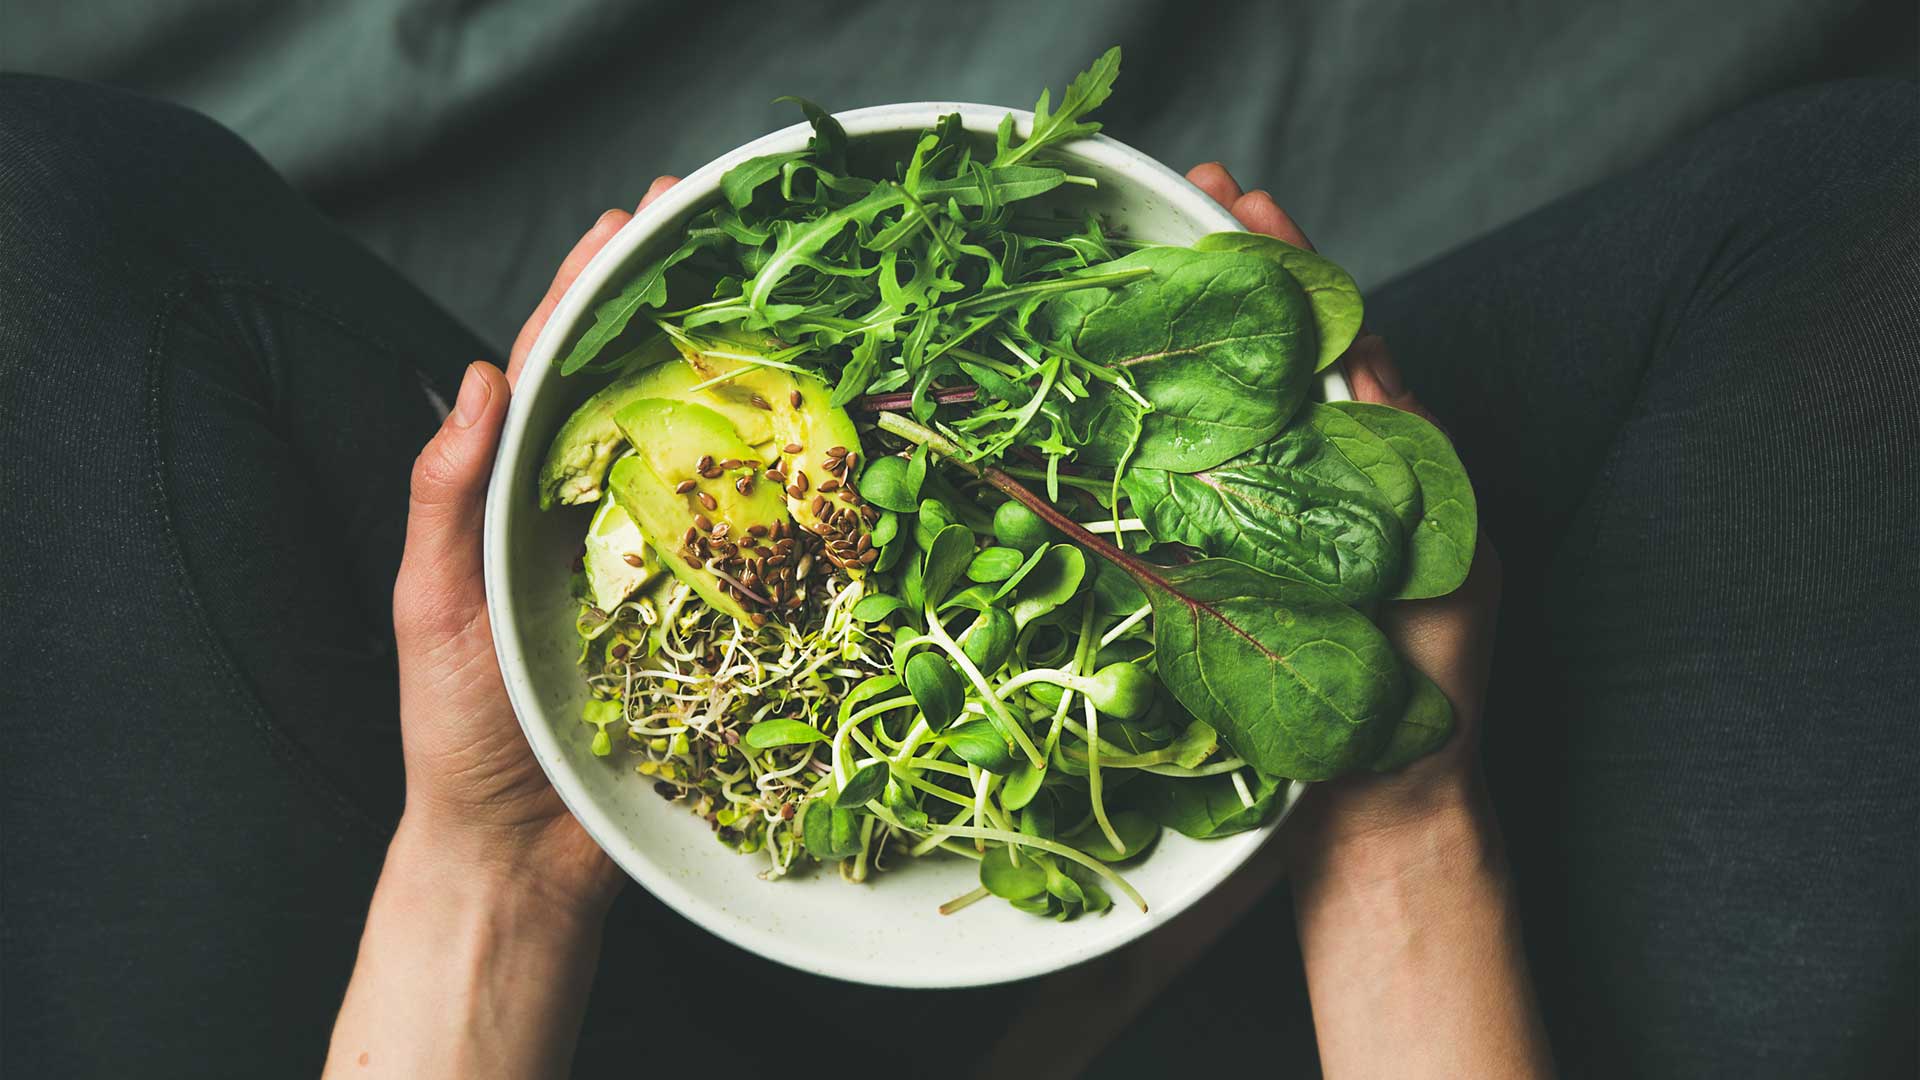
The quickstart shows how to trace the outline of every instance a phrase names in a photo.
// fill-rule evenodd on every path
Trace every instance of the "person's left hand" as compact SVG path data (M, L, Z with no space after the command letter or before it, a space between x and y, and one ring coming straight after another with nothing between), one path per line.
M485 493L512 388L538 335L583 267L632 216L625 211L608 210L574 246L514 344L506 373L482 361L468 367L452 411L414 464L405 551L394 591L394 618L399 660L401 728L407 780L406 807L396 842L419 857L454 861L462 874L533 885L556 901L588 912L604 909L624 879L566 809L540 769L516 722L495 656L482 576L481 540ZM675 181L664 176L653 183L639 207L643 209Z

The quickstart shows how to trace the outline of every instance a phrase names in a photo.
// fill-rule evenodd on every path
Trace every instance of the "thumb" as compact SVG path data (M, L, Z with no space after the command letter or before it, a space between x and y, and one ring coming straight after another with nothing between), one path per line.
M412 471L410 503L405 548L395 592L395 621L398 634L451 635L470 625L484 606L481 543L485 494L508 403L509 389L505 376L491 364L476 361L467 368L453 408L417 458Z

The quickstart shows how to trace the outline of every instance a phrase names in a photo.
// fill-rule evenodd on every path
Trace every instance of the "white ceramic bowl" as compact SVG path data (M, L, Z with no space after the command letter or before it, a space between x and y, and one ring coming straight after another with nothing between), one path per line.
M682 222L717 199L721 174L749 157L804 148L810 131L800 123L741 146L692 173L628 223L584 269L535 343L513 399L488 496L485 524L485 579L498 656L513 705L539 762L566 804L615 862L659 899L712 933L764 957L814 973L864 983L905 987L955 987L996 983L1044 974L1106 953L1165 923L1214 888L1264 844L1305 787L1293 784L1275 821L1263 829L1208 842L1167 833L1149 857L1122 870L1151 905L1144 915L1118 895L1110 913L1063 923L1030 916L992 899L943 917L936 906L976 886L976 863L954 857L932 857L893 867L856 887L829 873L799 873L773 883L758 879L765 857L735 854L715 842L706 823L656 795L619 755L599 760L588 752L591 729L577 719L585 696L567 586L568 567L587 524L587 509L540 511L534 479L550 439L569 413L604 380L559 377L554 357L599 300L617 290L623 273L674 240ZM1074 189L1074 199L1140 240L1185 244L1209 232L1241 228L1218 204L1169 168L1116 140L1101 136L1075 142L1053 154L1098 181L1098 190ZM965 103L919 102L861 109L837 115L854 142L918 132L954 111L985 140L1010 111L1024 133L1033 119L1028 112ZM1336 379L1329 382L1330 395L1347 396Z

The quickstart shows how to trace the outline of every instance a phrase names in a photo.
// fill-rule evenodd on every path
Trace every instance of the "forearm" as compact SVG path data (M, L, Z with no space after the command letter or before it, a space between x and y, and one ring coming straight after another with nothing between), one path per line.
M391 847L373 898L350 985L332 1035L326 1077L561 1077L568 1071L599 949L603 909L584 909L545 891L528 875L479 872L435 850L431 838L403 823Z
M1330 1077L1538 1077L1552 1074L1551 1055L1537 1013L1523 949L1519 920L1496 829L1478 786L1464 782L1429 813L1402 825L1334 838L1330 829L1296 853L1292 878L1297 920L1324 1073Z

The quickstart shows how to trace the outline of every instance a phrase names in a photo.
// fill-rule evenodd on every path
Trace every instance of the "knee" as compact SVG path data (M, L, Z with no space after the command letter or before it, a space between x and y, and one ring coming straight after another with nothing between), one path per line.
M0 145L7 148L0 175L0 255L9 270L31 270L79 250L117 250L191 217L189 209L211 203L223 181L237 170L266 168L240 138L196 111L103 86L38 76L0 74Z

